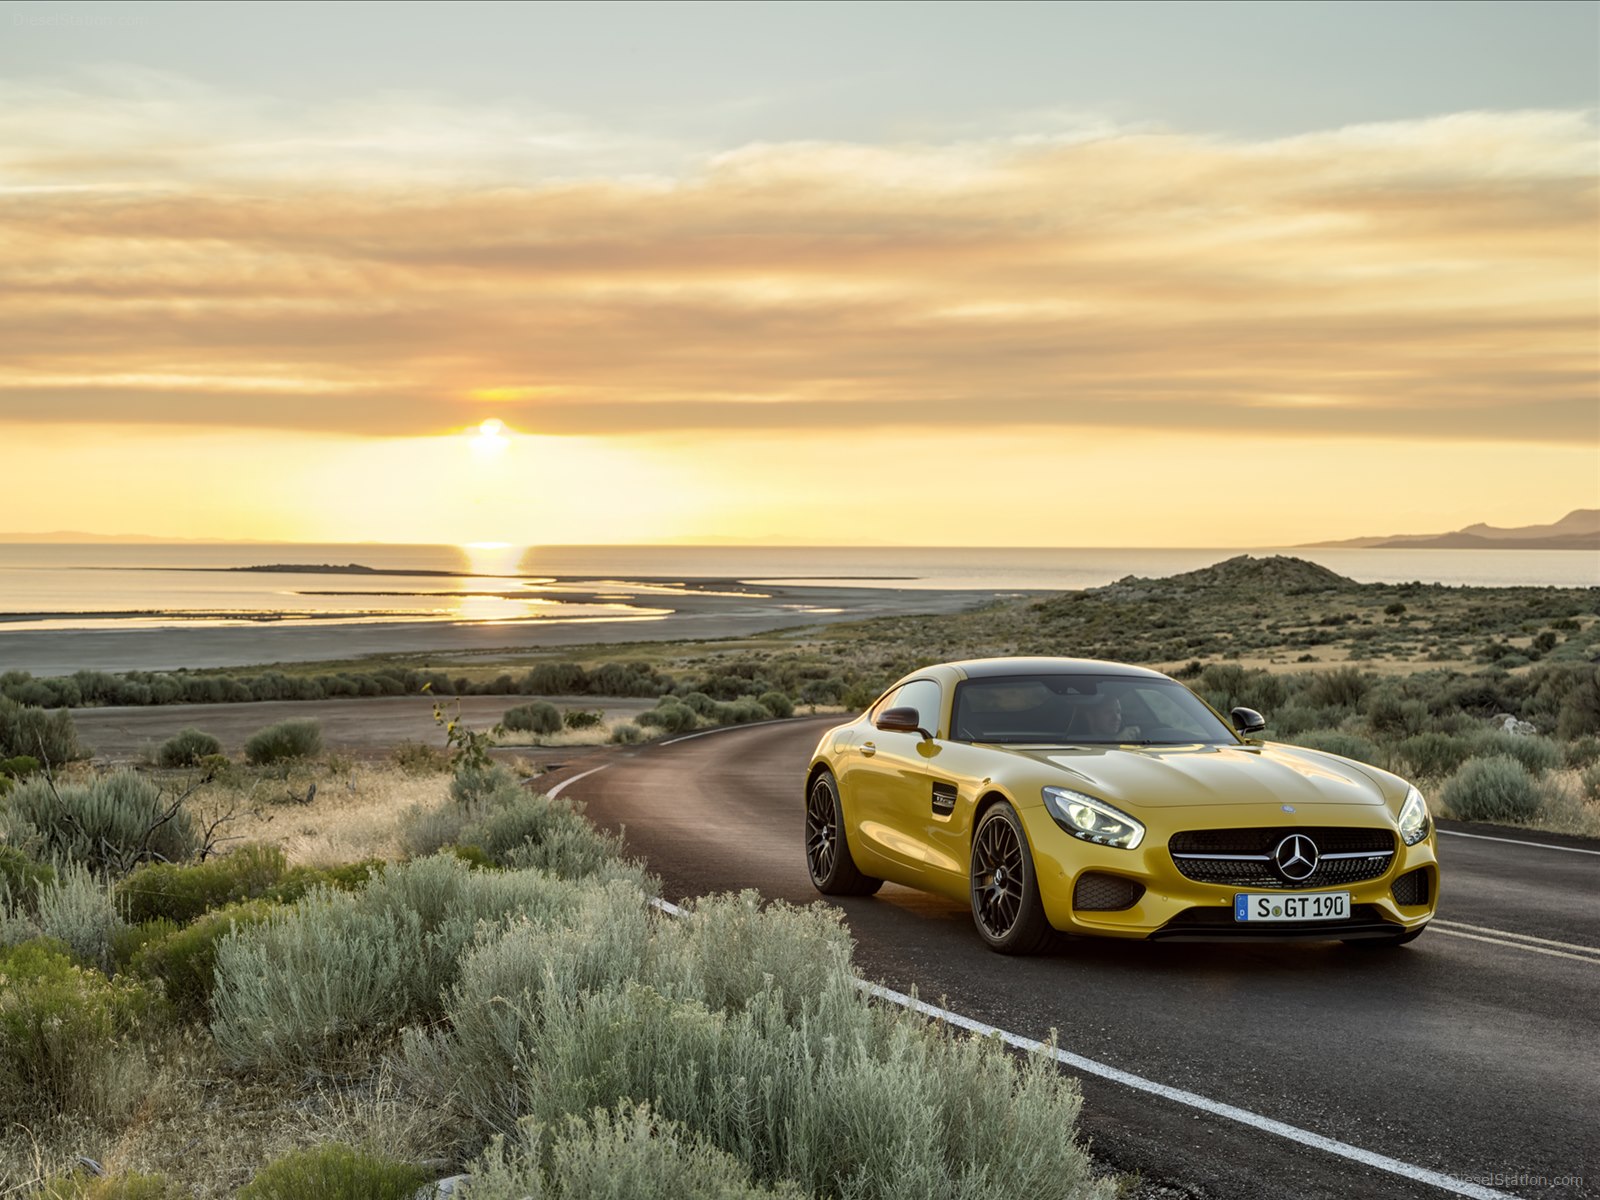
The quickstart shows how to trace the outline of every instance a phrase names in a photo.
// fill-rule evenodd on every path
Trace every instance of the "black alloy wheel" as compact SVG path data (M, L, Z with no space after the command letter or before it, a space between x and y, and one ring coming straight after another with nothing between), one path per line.
M805 850L809 873L814 886L822 893L830 895L872 895L882 886L882 880L864 874L857 867L851 854L845 832L836 781L830 771L822 771L812 782L807 794L805 829Z
M988 947L1004 954L1030 954L1040 949L1051 939L1052 930L1042 908L1031 854L1019 818L1009 804L1000 803L986 811L974 833L970 871L971 904L975 925Z

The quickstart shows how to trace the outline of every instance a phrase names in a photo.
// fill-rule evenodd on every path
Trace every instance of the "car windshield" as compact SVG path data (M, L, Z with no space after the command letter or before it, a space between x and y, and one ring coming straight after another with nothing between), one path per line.
M1238 744L1239 738L1187 688L1172 680L1143 677L1079 675L1022 675L964 680L956 686L951 733L956 740L985 743L1059 745L1132 744Z

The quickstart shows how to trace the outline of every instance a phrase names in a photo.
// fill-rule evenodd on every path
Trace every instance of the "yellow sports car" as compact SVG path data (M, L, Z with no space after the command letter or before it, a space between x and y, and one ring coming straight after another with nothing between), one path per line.
M969 902L977 930L990 947L1002 953L1033 953L1058 932L1137 938L1319 938L1393 947L1417 938L1433 915L1439 885L1434 829L1421 792L1394 774L1329 753L1252 739L1266 724L1252 709L1232 709L1232 727L1187 687L1156 671L1117 663L1051 658L995 658L929 666L902 678L858 719L827 731L816 748L806 778L805 850L812 882L826 895L870 895L886 880Z

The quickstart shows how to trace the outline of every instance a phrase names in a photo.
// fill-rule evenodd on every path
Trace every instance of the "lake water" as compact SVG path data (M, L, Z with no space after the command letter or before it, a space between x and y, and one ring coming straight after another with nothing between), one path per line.
M660 612L684 581L741 581L758 589L763 582L824 587L1004 591L1067 590L1098 586L1129 575L1164 576L1204 567L1240 553L1296 555L1361 582L1432 582L1453 585L1600 586L1600 554L1585 551L1294 549L1111 549L650 546L471 547L379 544L117 544L0 544L0 617L14 628L88 628L169 623L177 613L213 624L289 616L303 620L505 620L552 615L601 618ZM220 568L283 564L351 564L392 571L451 572L448 576L232 572Z

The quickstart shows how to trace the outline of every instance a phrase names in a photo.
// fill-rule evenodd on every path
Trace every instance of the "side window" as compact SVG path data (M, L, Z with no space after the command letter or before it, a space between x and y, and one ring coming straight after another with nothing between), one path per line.
M915 707L919 713L921 726L935 736L939 736L940 728L941 692L938 684L931 680L914 680L901 688L890 698L891 702L885 707Z

